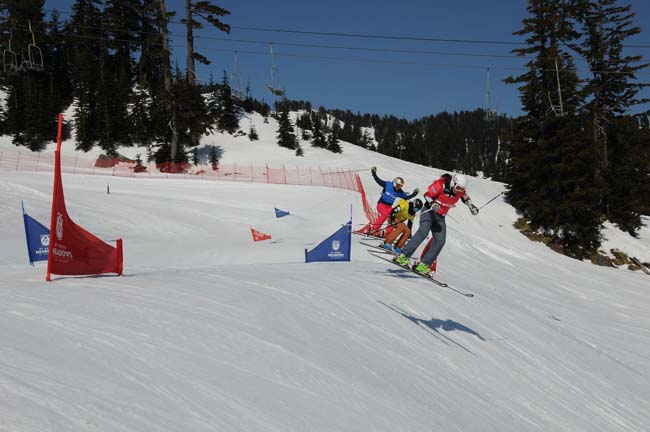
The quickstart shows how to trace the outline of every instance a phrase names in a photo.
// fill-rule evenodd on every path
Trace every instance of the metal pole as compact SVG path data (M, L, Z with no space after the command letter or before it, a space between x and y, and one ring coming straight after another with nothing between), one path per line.
M497 199L499 197L505 193L503 191L491 199L479 208L479 210L485 207L493 201Z

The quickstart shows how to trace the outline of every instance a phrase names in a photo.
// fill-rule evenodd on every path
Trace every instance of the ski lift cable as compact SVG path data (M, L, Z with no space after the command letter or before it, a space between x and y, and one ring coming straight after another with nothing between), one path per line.
M416 65L438 67L450 67L476 69L485 69L486 65L468 65L448 63L431 63L412 61L403 61L376 59L345 57L322 56L299 54L283 53L285 54L274 53L278 57L286 57L305 58L346 61L389 64ZM589 70L585 72L591 73L635 75L650 75L650 72L638 71L631 72L598 70ZM162 46L162 43L156 43L144 42L132 39L114 39L112 41L132 43L136 45L143 45ZM95 40L106 40L105 37L82 35L77 35L68 33L67 36L73 38ZM494 69L514 71L526 71L530 69L524 67L514 67L490 66ZM197 47L197 49L221 52L233 52L236 50L212 47ZM258 55L267 55L269 54L257 51L252 51L237 50L238 53ZM184 48L184 45L172 45L172 47L179 48ZM544 70L538 69L547 72L556 72L555 69ZM569 72L583 72L579 69L575 69ZM566 71L560 71L561 74Z
M321 45L281 42L273 41L274 45L329 49L354 50L359 51L418 54L461 56L497 58L528 59L538 58L537 59L553 60L555 58L538 57L523 55L501 54L472 53L464 52L451 52L419 50L394 49L361 47L356 47L333 45ZM196 35L195 34L194 39L201 40L199 39L237 43L268 44L268 41L241 39L224 38ZM102 30L113 32L119 32L132 33L130 29L103 26ZM141 34L160 36L160 32L154 32L140 31ZM92 26L78 26L76 28L97 30L97 28ZM128 42L129 40L113 39L116 41ZM644 46L629 46L632 47L645 47ZM140 41L130 40L135 43ZM168 32L171 36L174 33Z
M240 26L231 26L231 29L236 29L246 31L268 32L296 34L315 35L337 37L362 38L373 39L401 40L412 41L439 42L457 43L480 44L508 45L519 46L527 45L527 42L507 41L503 41L480 39L439 38L392 35L370 34L335 32L307 31L289 29L267 28ZM73 15L73 11L64 11L56 9L43 9L43 11L52 13L56 10L60 14ZM623 48L637 48L650 49L650 45L641 44L637 45L624 45ZM168 20L169 24L185 26L187 24L181 21Z

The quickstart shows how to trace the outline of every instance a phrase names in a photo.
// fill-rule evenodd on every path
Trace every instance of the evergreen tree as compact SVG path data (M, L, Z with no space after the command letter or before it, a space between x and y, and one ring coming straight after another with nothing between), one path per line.
M106 67L104 86L100 90L104 104L104 128L99 144L104 148L110 148L116 145L131 145L134 132L133 128L134 124L129 117L129 104L134 102L135 96L133 92L136 76L134 58L135 53L139 48L138 44L134 43L140 31L140 16L141 10L138 3L131 0L105 0L105 5L103 13L103 21L114 27L119 28L119 32L115 31L108 32Z
M325 137L322 131L322 127L321 122L318 116L314 113L311 120L312 126L312 146L319 148L327 148L327 142Z
M510 83L520 84L520 97L526 115L517 122L516 138L511 147L507 197L532 225L555 237L569 255L581 258L589 256L598 248L601 219L599 209L599 194L604 184L593 177L597 162L595 146L585 139L577 109L581 101L577 88L578 80L572 58L562 47L577 38L570 19L572 11L567 3L561 0L529 0L528 9L530 16L523 21L523 29L514 34L527 35L527 47L514 50L518 55L533 57L527 64L528 71L520 76L508 79ZM558 91L558 74L560 86Z
M100 58L107 55L105 45L99 45L103 37L100 30L103 26L99 3L95 0L77 0L72 7L73 13L71 21L68 26L68 31L71 39L79 38L71 42L72 48L74 96L76 100L75 120L77 148L86 151L92 149L99 139L99 133L100 113L98 92L101 84L98 72L100 68Z
M207 22L219 30L228 33L230 32L230 26L220 21L218 17L221 17L230 14L230 12L218 6L214 5L211 1L207 0L194 1L190 0L185 0L186 12L186 17L180 21L186 25L187 55L187 80L192 84L196 79L195 60L205 65L210 65L210 60L194 50L194 30L203 28L203 23L197 19L199 18Z
M338 135L341 131L341 129L338 120L335 119L333 126L329 135L327 139L327 149L334 153L342 153L342 147L341 147L338 139Z
M213 99L217 105L212 105L212 112L216 116L219 130L224 130L231 134L235 133L239 128L239 108L235 105L230 85L226 72L224 71L222 82L216 95L213 95Z
M279 146L291 149L295 149L299 148L299 147L294 131L293 126L289 117L289 112L286 106L283 106L279 114L279 119L278 121L279 125L277 139L278 137L278 144Z
M249 132L248 134L250 141L254 141L259 140L259 137L256 131L255 126L251 123L249 128Z
M629 152L636 152L630 126L631 120L624 117L630 107L646 101L637 97L640 90L649 84L637 82L636 74L649 64L639 64L642 56L630 56L623 53L625 39L640 33L641 29L633 24L634 15L630 5L618 6L618 0L575 0L576 9L585 36L580 44L573 45L589 65L592 74L584 88L583 94L587 102L582 108L588 128L592 133L592 139L599 150L599 163L595 173L597 180L607 184L602 193L601 204L602 210L610 220L632 234L636 234L642 225L640 214L644 205L638 199L647 180L647 161Z
M0 24L3 29L0 36L3 47L5 67L9 74L2 75L1 82L7 92L6 107L3 117L2 131L12 135L14 144L26 146L33 150L41 150L56 134L56 115L62 108L64 101L59 92L55 90L52 78L44 69L52 71L53 54L63 48L61 39L52 40L46 32L48 25L44 22L43 0L7 0L0 3ZM32 46L32 33L37 47ZM11 38L11 49L8 45Z
M255 109L255 102L252 96L250 88L250 80L249 80L246 87L242 104L242 109L247 113L252 113Z

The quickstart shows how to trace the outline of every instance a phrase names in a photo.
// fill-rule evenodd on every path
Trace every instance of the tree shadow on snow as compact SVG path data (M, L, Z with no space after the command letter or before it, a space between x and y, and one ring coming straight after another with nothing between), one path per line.
M455 341L445 334L441 333L440 329L445 332L460 331L467 333L476 337L482 341L486 341L479 333L468 327L462 324L449 319L445 320L441 320L433 318L427 320L414 316L394 305L387 305L381 301L377 301L382 305L405 318L439 339L448 346L450 342L468 352L475 355L473 352L461 344Z

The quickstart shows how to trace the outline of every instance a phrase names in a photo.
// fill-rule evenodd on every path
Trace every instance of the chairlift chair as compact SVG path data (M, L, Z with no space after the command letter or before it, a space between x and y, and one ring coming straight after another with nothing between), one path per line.
M29 21L29 30L31 34L32 38L32 43L28 45L28 50L27 54L28 62L30 69L37 71L44 71L44 66L42 52L40 48L36 45L35 38L31 25L31 21Z
M279 97L285 97L286 93L280 81L279 73L276 62L272 44L270 42L270 50L272 63L270 79L269 85L267 87L272 94Z
M17 73L21 70L18 64L18 57L16 53L12 49L12 39L13 35L11 30L10 32L10 36L8 44L8 49L3 50L3 68L5 73Z

